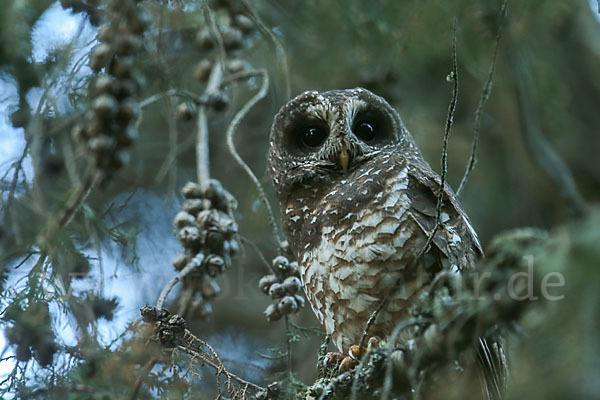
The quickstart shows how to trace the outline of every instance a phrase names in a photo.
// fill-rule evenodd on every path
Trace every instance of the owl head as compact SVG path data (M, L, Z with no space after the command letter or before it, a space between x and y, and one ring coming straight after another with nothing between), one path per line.
M321 93L314 91L308 91L299 95L282 107L275 117L270 136L269 162L271 175L278 195L295 184L309 182L317 177L323 177L343 179L354 170L386 149L415 148L412 138L404 126L397 112L382 98L363 88L344 90L334 90Z

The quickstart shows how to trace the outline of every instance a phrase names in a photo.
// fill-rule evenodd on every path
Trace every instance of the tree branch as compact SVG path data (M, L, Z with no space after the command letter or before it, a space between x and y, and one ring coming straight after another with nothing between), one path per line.
M207 109L207 105L200 105L198 110L197 129L196 155L197 159L197 171L198 181L203 190L207 189L209 183L210 177L209 144L208 122L206 113ZM206 89L203 97L209 98L218 92L222 80L223 74L221 66L215 63L212 68Z

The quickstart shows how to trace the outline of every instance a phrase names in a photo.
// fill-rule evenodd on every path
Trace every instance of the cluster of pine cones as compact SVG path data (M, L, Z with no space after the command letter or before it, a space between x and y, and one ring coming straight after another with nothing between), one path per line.
M220 39L222 42L223 48L227 54L225 65L229 73L234 73L242 71L246 66L244 61L235 57L235 53L244 47L244 39L250 35L255 28L254 22L243 13L242 2L236 1L213 1L211 7L214 11L214 15L215 21L219 27ZM198 31L195 40L200 52L205 53L216 48L219 41L214 35L214 33L207 25ZM209 58L203 58L196 66L194 72L194 77L200 81L207 81L214 64L217 60ZM213 52L215 58L217 53Z
M201 316L211 313L211 305L207 303L220 293L220 288L214 278L221 274L231 263L232 256L239 252L240 246L237 237L238 227L232 217L233 212L237 206L237 202L233 196L223 188L219 181L212 179L204 190L198 183L188 182L182 189L182 193L186 200L182 203L182 210L175 215L174 226L177 231L177 238L184 248L186 252L177 255L173 261L174 268L179 271L192 263L196 270L184 284L184 290L191 287L194 298L191 303L192 311L199 310Z
M127 162L126 148L131 146L135 132L130 123L136 118L137 109L133 100L141 88L135 72L135 56L143 49L143 34L151 23L151 18L144 9L138 6L136 0L113 0L108 3L107 12L109 21L99 28L97 37L100 42L90 53L89 67L97 74L88 88L93 103L84 120L73 128L74 139L83 145L92 158L98 180L102 183L108 179L112 171L119 169Z
M269 295L275 301L266 308L265 314L269 322L280 320L283 316L298 312L304 305L304 298L301 294L301 282L297 262L289 262L288 258L284 256L277 256L272 262L274 273L262 277L259 282L259 287L264 293Z

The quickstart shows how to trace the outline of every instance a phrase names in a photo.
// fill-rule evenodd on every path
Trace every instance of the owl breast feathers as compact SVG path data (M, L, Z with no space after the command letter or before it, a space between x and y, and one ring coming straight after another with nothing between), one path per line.
M441 270L457 272L471 268L482 253L477 236L451 189L446 184L440 227L435 234L431 248L420 260L416 258L435 228L437 200L441 186L440 178L424 160L414 141L394 109L383 99L363 88L324 92L305 92L286 104L277 114L271 131L269 155L270 171L280 204L283 228L299 262L305 293L316 316L341 352L360 341L366 322L381 300L396 287L389 303L381 312L370 330L370 334L386 338L397 324L407 319L410 304ZM410 339L405 335L400 342Z

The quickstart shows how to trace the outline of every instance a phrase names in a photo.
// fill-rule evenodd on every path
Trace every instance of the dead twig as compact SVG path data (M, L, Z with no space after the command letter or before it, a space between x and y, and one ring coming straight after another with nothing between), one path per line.
M216 369L219 375L225 375L228 380L233 380L258 392L265 389L260 386L247 381L232 373L227 370L213 348L207 343L198 338L186 329L184 337L184 343L176 347L180 350L185 353L197 358L206 364ZM208 351L205 350L201 347L205 347Z

